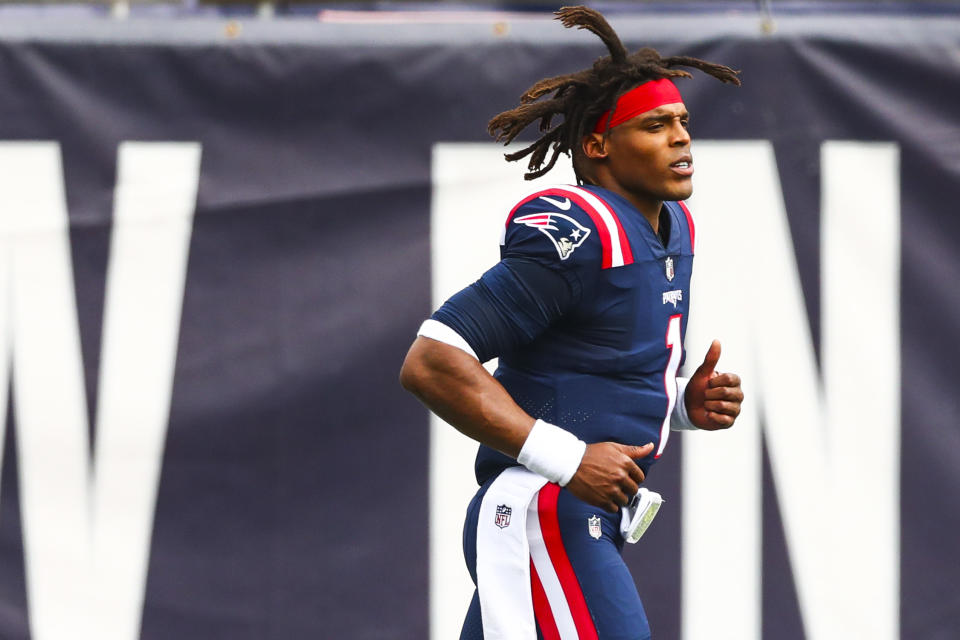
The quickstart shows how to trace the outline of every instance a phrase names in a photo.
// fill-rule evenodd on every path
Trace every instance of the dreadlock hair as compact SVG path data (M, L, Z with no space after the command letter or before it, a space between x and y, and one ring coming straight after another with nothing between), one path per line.
M576 153L582 137L592 130L597 120L605 111L610 110L607 126L613 114L613 107L624 93L644 82L663 78L692 77L689 72L675 67L695 68L726 83L740 85L739 72L728 67L685 56L661 57L655 49L644 47L630 55L614 30L598 11L582 6L560 8L555 14L566 28L575 27L593 32L604 42L610 54L595 61L591 68L538 81L520 97L520 106L497 115L488 122L488 133L506 146L532 122L539 120L540 138L524 149L504 155L508 161L516 161L530 155L526 180L532 180L545 174L553 168L560 153ZM553 117L563 115L563 122L551 128ZM574 161L578 182L584 181ZM548 151L552 148L553 153L544 166Z

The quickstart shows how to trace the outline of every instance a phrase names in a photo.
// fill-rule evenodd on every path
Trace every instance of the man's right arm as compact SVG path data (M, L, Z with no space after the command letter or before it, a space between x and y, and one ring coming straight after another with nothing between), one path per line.
M532 458L539 460L554 455L575 470L565 487L583 501L613 512L632 498L645 477L634 461L652 452L653 444L640 447L608 442L586 445L578 464L570 461L569 441L557 427L537 421L518 406L498 381L470 354L449 344L420 335L412 345L403 364L400 375L400 383L433 412L466 435L513 458ZM536 424L538 432L530 438Z
M460 349L424 336L418 336L408 352L400 373L400 383L439 417L466 435L516 459L535 421L517 405L506 391L476 359Z

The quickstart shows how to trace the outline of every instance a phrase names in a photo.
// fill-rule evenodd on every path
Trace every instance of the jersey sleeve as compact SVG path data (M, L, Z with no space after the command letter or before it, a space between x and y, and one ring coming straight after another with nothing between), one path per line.
M448 326L464 339L481 361L506 353L534 340L561 317L575 308L600 268L601 252L595 228L589 215L569 198L558 194L544 198L536 193L520 202L511 212L505 224L501 249L501 261L487 272L476 282L453 296L431 317Z
M596 275L602 265L603 249L600 234L586 202L578 202L570 196L575 192L559 188L537 192L523 199L510 213L504 225L501 247L501 256L505 258L520 258L537 262L582 284Z

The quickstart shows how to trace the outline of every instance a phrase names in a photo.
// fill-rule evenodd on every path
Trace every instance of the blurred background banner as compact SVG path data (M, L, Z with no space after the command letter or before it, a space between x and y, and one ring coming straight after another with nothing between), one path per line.
M471 587L459 553L459 529L472 483L472 446L451 437L397 383L398 368L419 324L451 289L471 281L496 257L496 226L523 185L523 167L505 164L485 125L538 79L586 67L605 52L591 33L567 30L540 13L328 14L324 20L49 18L25 12L0 20L0 324L5 424L0 432L0 639L455 639ZM624 43L721 62L743 71L741 89L700 77L677 81L692 116L698 232L688 363L696 367L713 336L725 342L721 366L742 373L749 408L731 433L676 436L648 480L668 501L642 543L625 550L657 638L861 638L947 639L960 627L956 566L960 563L960 406L957 337L960 317L960 22L955 13L917 4L917 11L766 14L738 11L610 12Z

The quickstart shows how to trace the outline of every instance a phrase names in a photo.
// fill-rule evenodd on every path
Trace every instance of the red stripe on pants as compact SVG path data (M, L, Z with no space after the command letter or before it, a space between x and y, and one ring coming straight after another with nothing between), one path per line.
M536 621L545 640L561 640L560 635L551 611L548 600L539 577L531 558L530 569L531 567L531 584L534 610Z
M548 483L539 492L538 507L541 530L547 551L564 593L580 640L598 640L598 635L577 578L565 550L561 537L557 509L560 487L554 483Z

